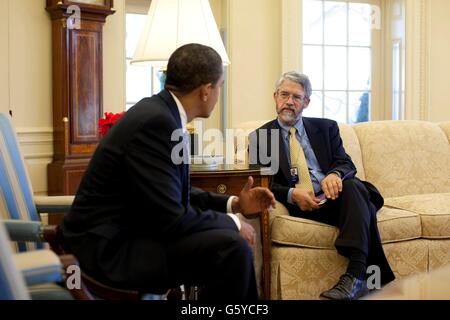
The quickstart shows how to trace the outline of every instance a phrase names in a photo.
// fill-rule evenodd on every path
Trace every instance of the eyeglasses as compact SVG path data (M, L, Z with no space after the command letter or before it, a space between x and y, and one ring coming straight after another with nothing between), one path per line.
M284 91L278 91L277 93L280 98L285 101L292 97L293 102L299 104L303 102L303 101L307 98L299 95L293 94L292 94L288 92Z

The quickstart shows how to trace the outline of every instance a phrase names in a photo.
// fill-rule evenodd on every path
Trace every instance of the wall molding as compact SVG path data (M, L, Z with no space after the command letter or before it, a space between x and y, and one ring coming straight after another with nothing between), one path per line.
M41 194L46 194L48 189L47 184L47 165L53 160L53 129L46 127L32 127L28 128L19 128L16 130L20 147L23 154L34 192Z

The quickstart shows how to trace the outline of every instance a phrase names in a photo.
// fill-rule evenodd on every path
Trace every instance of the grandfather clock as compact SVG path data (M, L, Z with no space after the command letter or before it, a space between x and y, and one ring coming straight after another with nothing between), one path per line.
M48 195L68 195L75 194L83 174L100 138L98 132L98 121L103 112L102 97L103 93L102 84L103 80L102 73L103 58L102 43L102 30L107 16L113 14L113 0L79 0L75 1L61 0L46 0L46 9L50 14L52 22L53 88L53 108L54 150L53 162L48 165Z

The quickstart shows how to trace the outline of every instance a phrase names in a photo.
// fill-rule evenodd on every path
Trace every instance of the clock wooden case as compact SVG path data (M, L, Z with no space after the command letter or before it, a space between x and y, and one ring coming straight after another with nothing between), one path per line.
M98 121L103 112L102 65L103 67L102 30L107 16L114 13L112 0L81 0L77 1L57 0L46 0L46 9L50 14L52 22L53 90L53 107L54 151L53 162L48 165L48 195L68 195L75 194L85 170L100 138L98 131Z

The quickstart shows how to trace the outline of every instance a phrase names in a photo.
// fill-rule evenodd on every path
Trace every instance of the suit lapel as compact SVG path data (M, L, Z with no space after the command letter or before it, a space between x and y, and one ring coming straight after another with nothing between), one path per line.
M327 153L324 142L326 141L324 133L307 118L303 118L303 122L305 127L306 132L312 148L318 161L321 168L324 173L328 171L329 167Z

